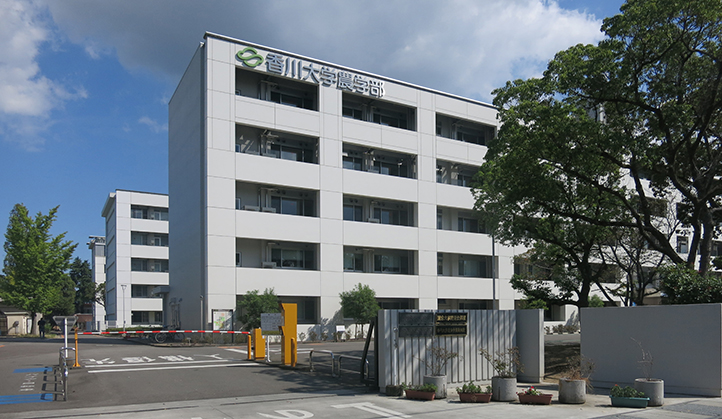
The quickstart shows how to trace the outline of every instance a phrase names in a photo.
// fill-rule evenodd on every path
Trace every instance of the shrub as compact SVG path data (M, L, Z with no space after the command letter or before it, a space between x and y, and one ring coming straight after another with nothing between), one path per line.
M492 392L492 387L488 386L484 389L480 386L476 385L471 381L467 384L465 384L461 387L456 388L457 393L481 394L488 394Z
M496 372L498 377L505 378L515 378L518 372L524 372L522 363L521 365L520 355L518 347L512 347L505 350L500 350L496 352L492 353L483 348L479 349L481 354L492 366L492 367Z
M610 391L610 395L613 397L623 397L640 398L644 398L646 397L645 393L637 390L629 386L626 386L623 388L615 384Z

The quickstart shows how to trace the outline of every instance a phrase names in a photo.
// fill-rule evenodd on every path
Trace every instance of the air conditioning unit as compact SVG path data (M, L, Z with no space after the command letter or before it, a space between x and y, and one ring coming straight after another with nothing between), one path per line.
M371 223L380 223L380 220L377 218L368 218L368 220L367 221Z
M263 262L262 265L263 268L276 268L277 266L276 262Z
M260 207L259 206L245 205L243 206L243 210L252 211L260 211Z
M272 213L276 213L276 208L272 207L262 207L262 212Z

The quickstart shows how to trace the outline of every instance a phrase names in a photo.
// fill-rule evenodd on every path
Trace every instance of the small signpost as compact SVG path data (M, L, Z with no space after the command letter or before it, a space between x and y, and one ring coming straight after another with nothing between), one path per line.
M63 328L65 357L67 360L68 336L68 327L72 328L75 325L77 318L76 316L53 316L53 319L57 325Z

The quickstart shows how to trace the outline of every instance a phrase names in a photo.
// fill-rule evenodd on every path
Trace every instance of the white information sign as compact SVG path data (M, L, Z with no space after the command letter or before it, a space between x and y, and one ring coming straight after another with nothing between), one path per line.
M261 313L261 327L262 331L266 332L270 332L272 331L277 332L282 325L283 327L283 320L282 313Z

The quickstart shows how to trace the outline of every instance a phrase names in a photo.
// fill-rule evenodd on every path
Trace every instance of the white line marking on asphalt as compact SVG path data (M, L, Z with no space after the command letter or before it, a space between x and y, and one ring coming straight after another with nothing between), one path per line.
M332 407L337 408L354 408L374 414L380 415L387 418L392 419L410 418L411 416L375 405L369 402L360 402L362 403L357 403L341 405L332 405Z
M88 373L96 373L119 372L133 372L140 371L161 370L178 369L201 368L229 367L234 366L253 367L257 366L261 366L264 364L252 363L244 363L242 364L229 364L207 365L180 365L165 367L131 368L118 369L106 370L100 370L88 371Z
M234 361L238 361L239 360L227 359L215 359L213 360L185 361L175 362L155 362L142 364L136 363L121 364L105 365L85 365L86 368L94 368L103 367L107 368L112 367L124 367L142 365L154 366L157 365L174 365L196 363L223 362Z

